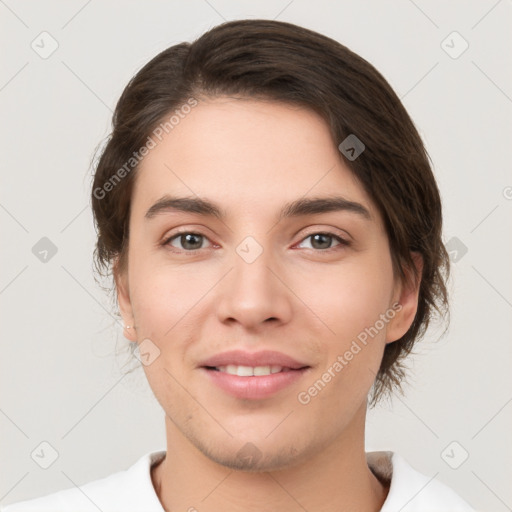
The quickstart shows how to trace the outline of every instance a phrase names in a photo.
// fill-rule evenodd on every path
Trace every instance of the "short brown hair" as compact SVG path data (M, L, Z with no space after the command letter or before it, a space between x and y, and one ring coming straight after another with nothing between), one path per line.
M336 147L350 135L354 135L365 144L365 151L356 159L349 159L340 152L340 156L358 179L381 213L389 239L394 272L402 281L417 276L410 251L421 253L423 263L417 313L409 330L400 340L387 344L379 371L374 384L371 403L375 404L384 393L399 387L405 375L403 359L411 350L415 341L422 337L434 313L448 314L448 300L445 282L449 272L449 259L441 238L442 216L440 195L423 143L413 123L399 99L382 75L368 62L338 42L313 31L289 23L267 20L236 20L218 25L191 43L184 42L166 49L151 60L132 78L120 97L113 116L113 128L96 166L92 190L92 205L97 231L95 255L96 271L103 275L111 273L117 260L116 270L122 269L126 258L131 197L137 165L120 180L111 182L115 174L144 143L159 123L191 98L233 96L281 101L312 109L327 122Z

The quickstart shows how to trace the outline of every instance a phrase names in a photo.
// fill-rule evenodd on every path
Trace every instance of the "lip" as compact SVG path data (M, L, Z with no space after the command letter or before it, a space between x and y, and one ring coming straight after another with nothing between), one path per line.
M239 350L232 350L215 355L203 361L198 365L201 367L215 367L231 365L244 366L269 366L274 365L296 370L309 366L305 363L300 362L289 356L279 352L266 350L253 353Z
M300 379L310 370L310 366L300 362L290 356L274 351L263 351L252 353L237 350L221 353L207 359L201 363L199 368L211 382L228 394L240 399L257 400L268 398L296 382ZM268 375L243 377L218 371L213 368L226 365L249 366L282 366L284 371Z

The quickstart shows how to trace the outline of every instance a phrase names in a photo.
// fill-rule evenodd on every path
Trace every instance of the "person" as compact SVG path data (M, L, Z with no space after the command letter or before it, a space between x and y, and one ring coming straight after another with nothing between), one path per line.
M113 131L96 165L91 196L97 232L96 260L98 272L112 275L126 339L133 344L150 386L165 413L166 449L146 454L128 469L92 482L6 507L4 512L31 511L247 511L251 510L368 511L470 511L471 506L446 485L417 471L397 452L365 452L364 438L367 409L400 388L406 376L404 361L433 318L449 311L446 284L450 264L441 238L442 213L440 196L426 150L413 123L394 91L374 67L337 41L291 23L254 19L230 21L214 27L193 42L177 44L158 54L133 77L119 98L113 118Z

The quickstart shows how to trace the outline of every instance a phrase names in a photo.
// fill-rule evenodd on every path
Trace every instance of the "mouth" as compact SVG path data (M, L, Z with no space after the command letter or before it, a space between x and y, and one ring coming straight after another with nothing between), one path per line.
M299 368L292 368L275 365L257 366L227 365L217 367L209 366L203 367L209 370L216 371L241 377L267 376L278 373L301 370L310 367L306 366Z
M240 351L230 351L212 357L203 362L198 368L217 388L233 397L246 400L260 400L277 395L279 391L289 388L303 378L305 374L309 373L311 366L300 362L286 355L272 351L263 351L256 353L251 353Z

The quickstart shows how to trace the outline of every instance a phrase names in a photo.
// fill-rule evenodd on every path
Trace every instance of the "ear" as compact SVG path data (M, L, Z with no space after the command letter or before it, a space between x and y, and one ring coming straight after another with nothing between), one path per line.
M137 342L136 331L129 291L128 274L126 268L120 270L118 258L116 259L113 266L113 274L116 287L118 303L124 326L123 334L125 338L132 342Z
M419 292L423 267L423 259L420 253L416 252L410 252L416 269L416 276L410 268L406 273L406 281L397 285L392 303L400 305L392 308L396 311L395 317L388 323L386 331L386 343L391 343L403 337L413 323L417 311Z

